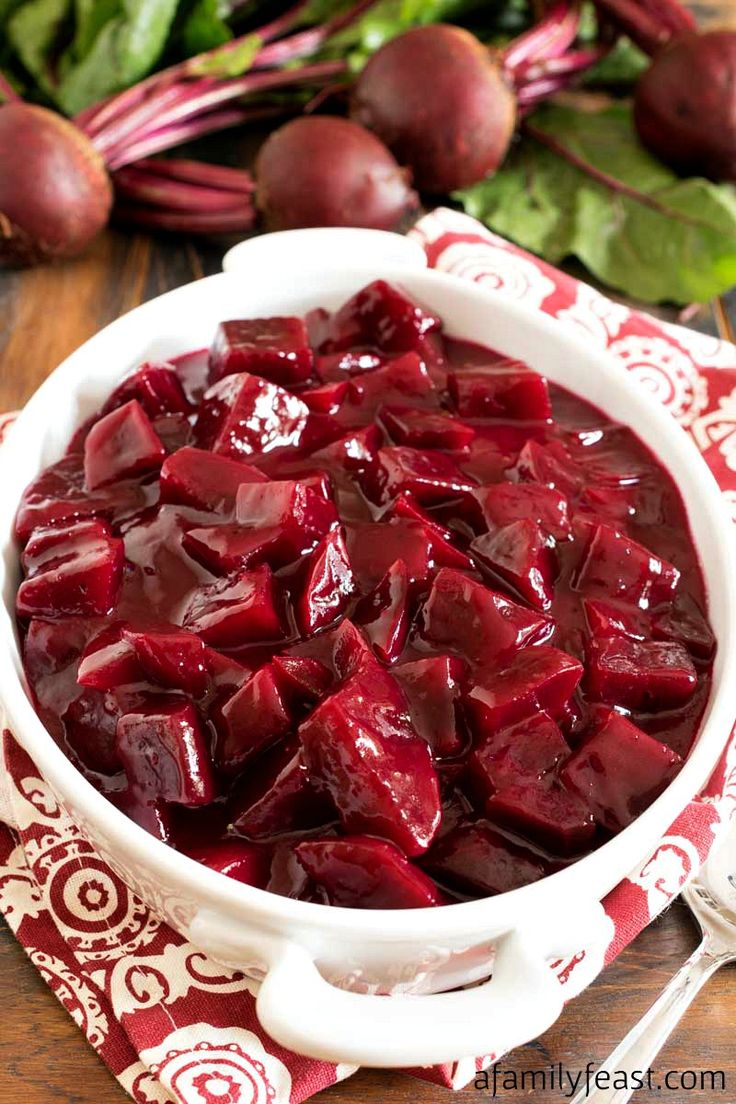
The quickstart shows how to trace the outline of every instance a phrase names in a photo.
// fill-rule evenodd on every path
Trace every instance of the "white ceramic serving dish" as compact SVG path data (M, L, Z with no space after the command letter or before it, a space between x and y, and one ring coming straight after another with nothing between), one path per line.
M257 1008L262 1024L279 1043L313 1057L364 1065L414 1066L509 1049L543 1032L561 1014L564 992L548 962L586 947L590 972L598 969L611 932L600 899L642 860L707 778L723 748L736 714L736 587L730 531L715 483L700 455L667 414L631 384L609 358L555 321L454 277L426 270L413 243L402 251L398 237L332 230L301 232L241 244L226 258L229 271L174 290L128 313L87 342L51 375L23 410L0 452L0 585L0 696L7 725L31 756L49 784L98 851L148 905L213 958L262 978ZM39 471L62 454L74 428L101 404L117 381L142 360L170 356L209 344L219 320L231 317L300 314L315 306L333 307L377 275L395 281L444 319L449 332L517 356L631 427L671 471L681 488L711 599L711 618L718 640L713 692L695 748L677 779L635 823L595 853L535 884L494 898L433 909L376 912L333 908L286 899L232 881L159 843L117 811L80 776L42 726L26 694L12 615L19 563L12 537L13 519L22 490ZM465 991L446 992L460 985L489 978Z

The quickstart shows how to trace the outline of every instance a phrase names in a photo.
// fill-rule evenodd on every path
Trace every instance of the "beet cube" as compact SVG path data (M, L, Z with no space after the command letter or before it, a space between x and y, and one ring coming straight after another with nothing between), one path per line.
M184 392L181 381L173 366L165 362L144 363L139 369L120 383L103 407L102 414L106 414L132 400L136 400L151 420L170 414L190 414L191 406Z
M226 514L234 509L237 490L242 483L259 483L267 481L267 476L252 466L240 461L192 447L184 447L166 458L162 467L160 483L160 502L189 505L197 509Z
M614 528L603 524L593 527L575 576L574 585L586 594L631 603L645 610L671 601L680 577L678 569Z
M201 404L196 429L198 444L216 453L236 459L270 452L277 448L299 445L310 414L308 407L294 395L272 383L247 373L225 377L206 392Z
M385 363L384 359L375 353L348 350L343 352L315 356L315 373L319 379L326 383L342 383L351 377L375 370Z
M645 615L636 608L594 599L583 598L583 606L586 622L593 640L623 635L635 639L642 639L649 633Z
M189 856L204 865L242 883L264 889L269 881L271 865L271 850L261 845L234 839L225 839L215 843L205 844L192 848L188 852Z
M434 563L430 535L421 524L398 519L389 523L372 523L350 526L347 532L347 544L353 570L360 589L364 593L371 591L384 577L393 563L400 558L407 566L409 581L413 584L422 584L428 580Z
M387 664L394 662L400 655L406 642L409 628L409 577L406 565L401 559L391 565L386 574L370 594L363 597L356 607L354 617L369 638L378 657Z
M353 675L361 668L375 664L375 659L369 643L366 637L354 623L345 619L335 631L332 637L332 661L336 674L340 680L344 680Z
M377 460L377 468L374 476L375 486L368 489L371 497L378 501L386 502L402 492L410 492L421 504L429 504L453 498L471 491L475 485L474 480L464 474L453 460L439 452L431 452L399 446L379 449Z
M511 841L485 821L459 824L435 843L422 863L432 874L450 886L474 895L493 895L510 891L537 881L547 873L544 861L531 850Z
M167 843L172 843L172 827L170 810L165 802L147 793L134 785L129 785L125 790L111 794L110 798L119 809L128 817L155 838Z
M482 567L490 572L491 577L495 577L511 587L532 606L543 611L549 611L554 597L554 582L557 572L557 564L554 552L550 549L540 528L531 520L519 520L477 538L471 543L470 551Z
M538 779L551 770L570 752L559 726L545 713L540 712L514 724L489 733L468 756L467 767L470 784L474 796L482 807L495 792L515 784Z
M676 596L674 603L668 604L653 617L653 634L656 639L676 641L684 645L697 658L707 661L712 659L716 646L715 638L702 611L693 598L686 593Z
M297 623L302 634L310 635L325 627L342 615L354 590L354 579L342 529L335 529L324 537L311 556L302 592L296 603Z
M591 698L635 710L651 710L677 708L689 700L697 688L697 674L687 650L680 644L672 642L639 641L620 636L591 641L588 649L587 664L587 689Z
M438 827L441 815L438 779L432 764L429 748L412 727L405 700L396 681L374 660L364 664L332 694L325 699L302 725L299 732L312 782L329 793L348 832L365 832L389 839L409 855L419 854L428 847Z
M174 627L170 629L137 631L129 629L123 630L123 638L133 650L138 662L148 677L162 686L187 692L194 698L202 697L208 688L209 678L205 645L197 635Z
M278 678L279 684L287 700L294 705L314 704L324 696L332 681L332 676L328 667L316 658L289 656L276 656L272 662Z
M436 906L442 903L441 896L433 881L410 863L393 844L367 836L350 836L338 838L304 840L295 847L296 857L314 882L322 887L331 905L350 908L416 908Z
M554 628L548 618L518 605L505 596L489 589L481 583L454 569L443 568L436 575L423 610L422 635L431 643L449 648L473 661L490 662L508 658L528 644L546 639Z
M267 753L259 762L257 771L246 772L243 782L231 803L231 822L234 830L252 839L270 839L293 831L304 830L326 824L336 819L335 809L327 796L316 792L309 780L299 739L292 736Z
M679 771L683 761L675 752L642 731L621 714L612 710L597 730L575 751L562 769L561 777L566 786L579 795L591 810L597 822L615 833L624 829L658 797Z
M213 526L199 527L185 531L182 536L182 546L191 557L213 574L226 575L247 567L253 568L266 563L275 570L299 556L287 549L284 542L282 530L276 527L261 529L244 527L236 524L219 524Z
M316 413L327 414L336 414L348 395L348 380L341 380L300 392L300 397L310 410Z
M405 403L410 399L417 407L434 394L436 389L425 363L416 353L410 352L388 362L382 367L370 373L350 378L345 410L348 417L352 406L355 410L355 416L363 420L374 418L379 410L387 403Z
M117 724L123 712L115 695L90 688L86 688L69 704L62 716L62 729L64 741L76 760L88 769L103 775L113 775L121 772L122 766L117 747L116 734Z
M219 768L228 773L235 773L245 763L286 734L292 725L292 716L283 696L276 671L270 662L258 670L221 708L215 722L217 730L215 757Z
M573 793L545 780L535 780L516 784L505 788L490 798L486 804L487 814L493 821L517 831L543 847L552 854L565 856L577 853L590 843L595 833L595 824L587 805Z
M139 662L135 651L124 635L123 627L119 624L106 629L89 643L80 660L77 675L77 682L82 686L104 692L113 692L123 687L129 687L147 681L147 674Z
M548 536L556 540L565 540L572 534L567 499L556 489L538 483L498 483L476 489L471 493L478 504L481 523L487 528L503 527L515 521L528 520L534 523Z
M432 656L418 661L401 664L393 672L403 689L408 703L411 717L416 730L429 745L435 758L444 758L456 756L462 751L466 741L460 721L460 697L464 673L464 664L460 659L450 656Z
M329 532L338 522L337 510L327 487L320 479L300 481L274 481L263 484L251 483L242 485L237 491L235 516L239 525L259 530L275 527L280 530L282 542L292 558L296 558Z
M279 610L279 597L272 573L266 565L251 570L244 570L198 589L191 598L184 617L184 628L197 634L208 644L218 647L236 647L244 644L274 642L284 638L284 629Z
M322 352L339 351L352 345L365 344L374 346L387 353L402 353L417 349L423 335L441 328L439 319L423 311L408 298L385 281L377 280L361 290L345 303L330 321L330 338Z
M552 411L547 381L520 361L506 360L490 366L449 373L447 379L448 391L455 408L462 417L481 418L499 418L530 421L545 421L551 418Z
M312 458L317 465L326 466L328 470L345 471L352 473L363 471L376 462L378 449L381 443L381 434L376 426L372 425L363 429L355 430L313 453Z
M561 714L575 690L583 674L583 665L566 652L544 645L540 645L522 650L507 669L500 669L495 665L482 668L477 674L475 684L466 698L466 707L480 739L541 709L555 718Z
M378 416L395 444L420 448L441 449L455 451L466 448L475 435L474 428L442 412L423 410L401 405L388 405L381 408Z
M55 619L65 616L79 616L110 615L115 608L123 572L124 552L122 540L113 536L107 523L97 519L91 519L71 525L41 528L34 531L23 554L23 563L27 576L18 589L16 608L20 616L42 616Z
M108 484L160 468L167 452L138 400L132 400L100 418L90 430L85 440L84 453L85 482L88 489L93 491Z
M461 569L473 570L473 563L469 556L455 545L453 532L439 523L424 510L419 505L409 492L404 492L397 497L383 516L387 518L402 518L421 523L430 545L432 558L437 567L455 567Z
M274 317L259 319L223 321L218 328L209 358L210 382L215 383L224 377L238 373L250 373L287 387L306 381L311 377L313 370L313 355L304 321L295 317Z
M147 795L161 800L191 806L207 805L217 796L207 738L193 706L182 699L162 699L153 701L121 716L117 726L117 748L131 787L137 787Z
M552 439L543 444L535 439L531 439L526 442L518 456L515 472L522 482L529 481L555 488L563 494L569 497L580 493L584 480L584 473L562 441Z

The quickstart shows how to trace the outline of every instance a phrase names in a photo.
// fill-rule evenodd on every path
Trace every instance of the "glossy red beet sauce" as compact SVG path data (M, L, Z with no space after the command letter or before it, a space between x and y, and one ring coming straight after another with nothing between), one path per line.
M705 618L703 584L680 497L671 479L631 433L521 364L479 347L443 337L440 323L383 283L365 289L333 316L224 322L210 351L140 368L117 388L99 416L77 434L65 456L26 490L16 521L25 574L17 604L27 674L40 717L77 766L112 801L159 838L236 879L303 899L355 907L417 907L514 889L574 860L629 824L672 780L693 742L710 690L714 640Z

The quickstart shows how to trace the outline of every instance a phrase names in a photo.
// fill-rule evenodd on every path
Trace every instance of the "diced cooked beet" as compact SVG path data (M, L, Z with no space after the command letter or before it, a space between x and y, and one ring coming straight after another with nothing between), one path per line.
M229 774L235 773L249 760L288 733L292 725L292 715L283 696L277 673L272 664L268 663L262 667L222 706L215 722L217 733L215 749L215 758L219 768Z
M544 861L531 850L511 841L485 821L461 824L443 836L433 845L423 864L432 874L450 886L475 895L493 895L510 891L538 880L547 873Z
M189 856L204 865L242 883L264 889L269 881L271 866L271 850L265 846L234 839L224 839L218 842L200 845L189 850Z
M518 605L505 596L489 589L485 585L454 569L443 568L436 575L423 610L422 635L432 644L449 648L473 661L493 662L509 658L528 644L546 639L552 630L552 624L546 617Z
M324 825L336 819L336 811L326 794L318 794L310 783L300 742L296 736L285 740L266 754L259 762L257 771L246 772L230 806L232 829L241 834L255 840L270 839L292 832Z
M375 661L363 666L320 704L299 730L307 764L313 782L329 793L348 832L376 834L392 841L408 855L416 855L427 849L438 827L441 813L438 780L432 764L429 748L412 727L405 700L395 680Z
M215 383L224 377L238 373L250 373L286 387L305 382L312 376L314 358L304 321L295 317L272 317L270 318L224 321L218 328L209 358L210 382Z
M376 347L386 353L400 353L416 350L423 335L440 328L441 324L438 319L424 312L398 290L383 280L377 280L359 291L340 308L329 322L329 336L320 348L319 352L339 352L353 345L363 344Z
M603 524L593 527L577 568L574 585L587 595L600 596L608 600L629 602L645 610L671 601L680 577L678 569L614 528Z
M428 452L403 446L392 446L379 449L375 474L375 487L370 487L370 496L385 503L402 492L410 492L420 503L429 504L443 501L471 491L475 485L473 480L464 474L453 460L439 452Z
M193 447L184 447L167 457L162 466L160 482L160 502L189 505L197 509L224 514L228 514L234 509L237 490L242 483L267 482L267 476L254 467L241 461Z
M411 585L421 585L427 583L433 570L437 567L447 565L463 567L471 565L468 557L443 539L441 527L436 527L411 518L396 517L389 522L372 523L350 526L347 534L348 548L353 569L361 590L365 593L375 587L398 558L406 564Z
M361 667L374 661L374 656L367 638L354 623L346 619L339 626L332 637L332 660L338 679L344 680L355 674Z
M396 445L406 445L415 448L443 449L453 451L461 450L468 446L476 433L472 427L439 411L423 410L401 405L386 405L379 410L379 418Z
M342 529L335 529L324 537L311 556L302 590L296 605L296 611L299 628L304 635L310 635L332 623L343 613L354 590L354 578Z
M526 442L519 455L515 470L521 481L528 481L554 488L570 498L580 492L584 481L584 473L580 466L573 458L569 450L561 440L553 439L543 443L532 438Z
M362 598L354 613L354 618L363 628L379 658L389 664L399 657L405 645L409 628L409 574L405 563L401 560L396 560L372 592Z
M310 413L308 407L297 397L273 383L247 373L242 373L225 377L206 392L202 400L196 425L197 440L201 447L210 449L215 453L236 459L268 453L276 449L300 444Z
M384 515L384 519L400 518L420 522L429 541L433 560L437 567L453 567L463 570L474 570L471 558L454 543L454 535L449 529L442 525L418 504L410 492L404 492L397 497Z
M113 487L102 488L93 494L85 489L83 455L72 453L45 470L24 491L15 521L16 537L22 543L26 541L34 529L47 526L71 525L78 521L94 517L111 520L135 514L147 504L147 488L131 483L119 484Z
M651 710L675 708L687 702L693 695L697 686L697 674L687 650L680 644L672 642L639 641L620 636L590 641L587 657L587 691L591 698L635 710Z
M162 686L183 691L195 698L203 697L208 687L209 677L205 645L196 634L172 627L171 629L138 631L131 629L123 629L123 638L133 650L138 662L148 677Z
M216 524L186 530L182 536L182 545L190 557L215 575L228 575L244 568L253 568L265 563L274 570L298 558L299 554L283 540L283 531L278 527L264 528L246 527L236 524ZM304 552L311 546L311 541L305 547Z
M347 379L324 384L319 387L309 389L300 392L300 397L313 413L332 414L337 413L348 394L348 384Z
M133 400L137 401L151 420L169 414L189 414L192 408L184 392L181 381L172 365L166 362L150 362L143 365L118 385L102 409L103 415Z
M587 805L573 793L547 780L532 780L506 787L488 800L486 804L487 815L494 821L517 831L524 836L539 844L552 854L565 856L577 853L589 844L595 832L595 824Z
M482 568L488 569L491 575L507 584L532 606L543 611L548 611L551 607L554 595L554 582L557 572L557 563L553 550L548 546L545 536L539 526L530 520L519 520L476 538L470 545L470 551Z
M217 795L207 738L194 708L185 698L154 700L120 717L117 727L117 749L131 787L137 787L150 797L187 806L198 806L210 803Z
M572 755L563 768L561 776L564 783L582 799L591 810L597 822L614 833L626 827L657 798L679 771L683 761L676 753L641 730L621 714L612 710L599 727Z
M539 712L509 726L488 733L469 755L467 761L468 776L473 795L481 808L496 791L531 780L535 781L554 768L570 751L558 725L545 712Z
M166 803L135 786L128 786L125 790L111 794L111 799L124 814L155 838L163 842L172 843L172 828L170 811Z
M16 601L17 612L21 617L40 616L54 619L65 616L111 615L117 602L124 564L123 541L113 536L107 523L98 519L90 519L67 526L61 525L34 530L22 555L26 577L20 585Z
M149 418L138 401L134 399L100 418L91 428L85 440L84 451L85 486L92 491L109 484L160 468L166 454L164 446L154 430Z
M517 484L499 483L477 488L471 494L478 504L481 522L486 528L503 527L515 521L528 520L536 524L546 534L556 540L566 540L572 533L567 500L561 492L549 486L530 482Z
M460 720L460 695L465 672L462 660L451 656L432 656L426 658L402 664L395 668L393 673L404 690L415 729L428 743L435 758L446 758L458 755L463 749L466 741Z
M385 364L385 359L374 352L354 351L337 352L315 356L315 373L319 379L326 383L339 383L345 381L351 377L375 370Z
M716 644L714 635L702 611L693 598L686 594L678 594L674 602L666 605L653 617L653 634L656 639L676 641L684 645L698 659L708 661L712 659L715 651Z
M334 502L321 480L295 481L273 481L263 484L252 483L242 485L237 492L235 515L238 524L258 530L276 527L281 531L283 543L293 551L294 557L301 555L310 542L314 543L328 533L339 521Z
M275 657L272 662L282 690L286 698L297 706L307 704L312 705L322 698L332 682L332 675L328 667L316 658L283 655Z
M311 455L316 465L327 467L329 471L347 472L353 474L364 471L376 462L378 449L382 439L379 429L373 425L353 431L325 446Z
M67 745L73 753L73 757L89 770L105 775L113 775L123 769L117 748L116 735L117 723L123 711L114 695L85 687L67 707L62 716L64 737Z
M504 669L490 664L477 672L475 683L466 698L466 706L478 736L482 738L539 710L545 711L555 718L561 714L575 690L583 675L583 664L567 653L546 645L525 648L517 655L510 666Z
M627 636L633 639L643 639L648 633L647 617L635 607L593 599L583 598L583 607L587 625L592 639L599 640L614 636Z
M147 675L139 661L135 651L124 635L123 627L118 624L106 629L89 643L85 649L80 661L77 674L77 682L82 686L104 692L113 692L123 687L127 687L147 681Z
M253 672L248 668L244 666L231 656L225 655L211 647L205 646L205 663L212 687L217 691L226 691L231 693L244 684Z
M460 372L449 372L447 379L448 392L455 408L461 417L480 418L503 418L530 421L546 421L551 417L552 411L547 381L520 361L504 360L494 364Z
M370 837L353 835L340 838L307 839L295 847L296 856L309 875L325 892L330 904L341 907L356 908L419 908L442 904L441 896L433 881L410 863L393 844Z
M251 570L245 570L202 587L193 596L186 610L183 623L185 628L197 634L208 644L218 647L236 647L244 644L273 642L283 639L285 632L279 609L280 601L273 575L266 565Z

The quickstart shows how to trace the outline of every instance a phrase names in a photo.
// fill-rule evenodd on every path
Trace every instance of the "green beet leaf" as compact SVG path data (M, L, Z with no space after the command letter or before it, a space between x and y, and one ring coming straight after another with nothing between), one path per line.
M536 112L530 121L531 134L525 134L497 175L455 195L469 213L494 230L556 265L574 255L602 282L644 301L683 304L710 300L736 284L736 188L698 178L679 178L645 151L636 137L628 105L617 105L595 113L548 105Z

